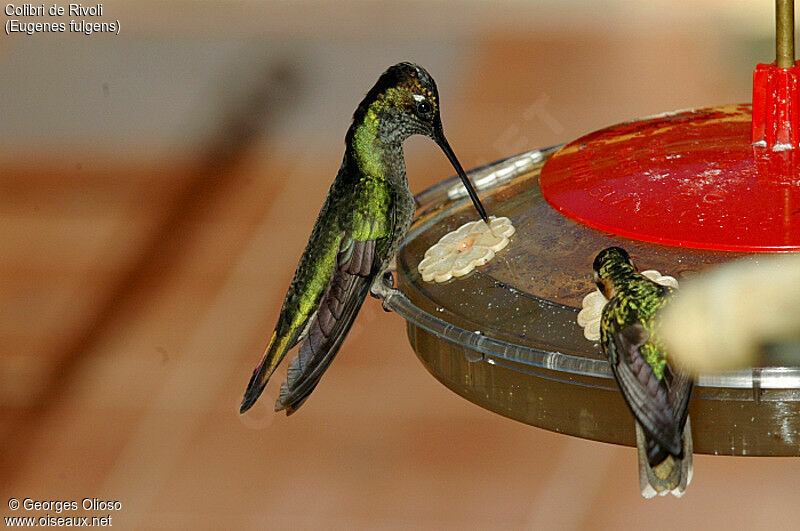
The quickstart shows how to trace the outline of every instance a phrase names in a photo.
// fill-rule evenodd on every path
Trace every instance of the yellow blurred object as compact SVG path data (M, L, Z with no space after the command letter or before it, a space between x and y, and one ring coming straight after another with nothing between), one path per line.
M674 362L694 373L731 370L757 365L763 346L796 340L800 334L800 255L762 257L734 262L723 265L688 281L678 297L665 309L662 318L662 337ZM795 355L795 362L800 362L800 356Z

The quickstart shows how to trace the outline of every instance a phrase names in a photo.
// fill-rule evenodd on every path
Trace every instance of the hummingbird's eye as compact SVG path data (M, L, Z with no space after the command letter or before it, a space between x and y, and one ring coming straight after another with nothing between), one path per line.
M416 102L416 108L417 114L421 117L427 117L433 111L431 104L425 100L421 100Z

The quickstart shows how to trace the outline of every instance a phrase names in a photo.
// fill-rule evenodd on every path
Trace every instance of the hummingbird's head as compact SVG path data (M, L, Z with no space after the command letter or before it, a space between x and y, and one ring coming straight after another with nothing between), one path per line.
M420 66L409 62L401 62L387 69L362 101L356 110L353 119L353 125L348 135L348 144L354 142L356 149L363 154L374 148L373 139L383 146L398 146L411 135L418 134L430 137L438 144L448 158L464 184L481 218L488 224L489 220L484 208L461 165L449 145L444 135L440 113L438 92L435 82L428 72Z
M623 249L619 247L610 247L601 251L596 257L593 264L594 280L598 288L609 301L616 293L616 281L621 278L635 271L635 267L627 252Z
M433 79L424 68L410 62L402 62L391 67L382 74L377 82L367 94L357 109L354 116L354 125L370 120L377 128L380 139L387 143L400 143L413 134L421 134L435 139L439 136L443 136L439 109L437 88Z

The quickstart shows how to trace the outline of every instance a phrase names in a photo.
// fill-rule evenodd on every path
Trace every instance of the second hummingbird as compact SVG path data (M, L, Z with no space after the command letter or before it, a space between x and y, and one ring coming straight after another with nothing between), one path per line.
M668 304L674 293L673 288L657 284L638 272L626 251L618 247L609 247L598 254L594 262L594 278L598 288L609 301L603 309L601 320L601 347L607 358L625 401L635 417L640 477L640 489L643 496L649 498L656 494L681 496L690 482L692 473L692 441L690 424L688 418L688 406L693 384L689 375L673 366L659 335L659 312Z
M290 349L300 343L299 353L291 362L275 406L276 411L285 410L289 415L300 407L316 386L338 351L371 287L380 290L383 275L409 229L416 207L415 200L407 181L402 144L410 135L419 134L432 138L445 153L463 182L481 218L488 223L486 212L469 180L444 136L436 84L426 70L415 64L405 62L393 66L384 72L357 108L345 139L346 148L343 161L320 212L283 303L277 324L262 360L254 370L241 405L241 414L251 408L263 391L270 377Z

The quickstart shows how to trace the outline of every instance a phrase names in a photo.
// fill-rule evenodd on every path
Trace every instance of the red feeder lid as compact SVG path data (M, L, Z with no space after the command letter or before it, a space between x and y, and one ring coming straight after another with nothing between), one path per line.
M787 251L800 249L800 184L796 148L775 150L752 144L751 105L742 104L678 112L609 127L582 137L565 146L548 160L540 174L541 193L553 207L568 217L597 229L625 237L666 245L726 251Z
M800 178L796 153L800 148L800 63L794 60L794 0L776 0L776 63L757 65L753 78L753 106L735 105L678 112L613 126L585 136L567 145L548 160L539 176L542 195L558 211L589 226L621 236L667 245L725 251L800 251Z

